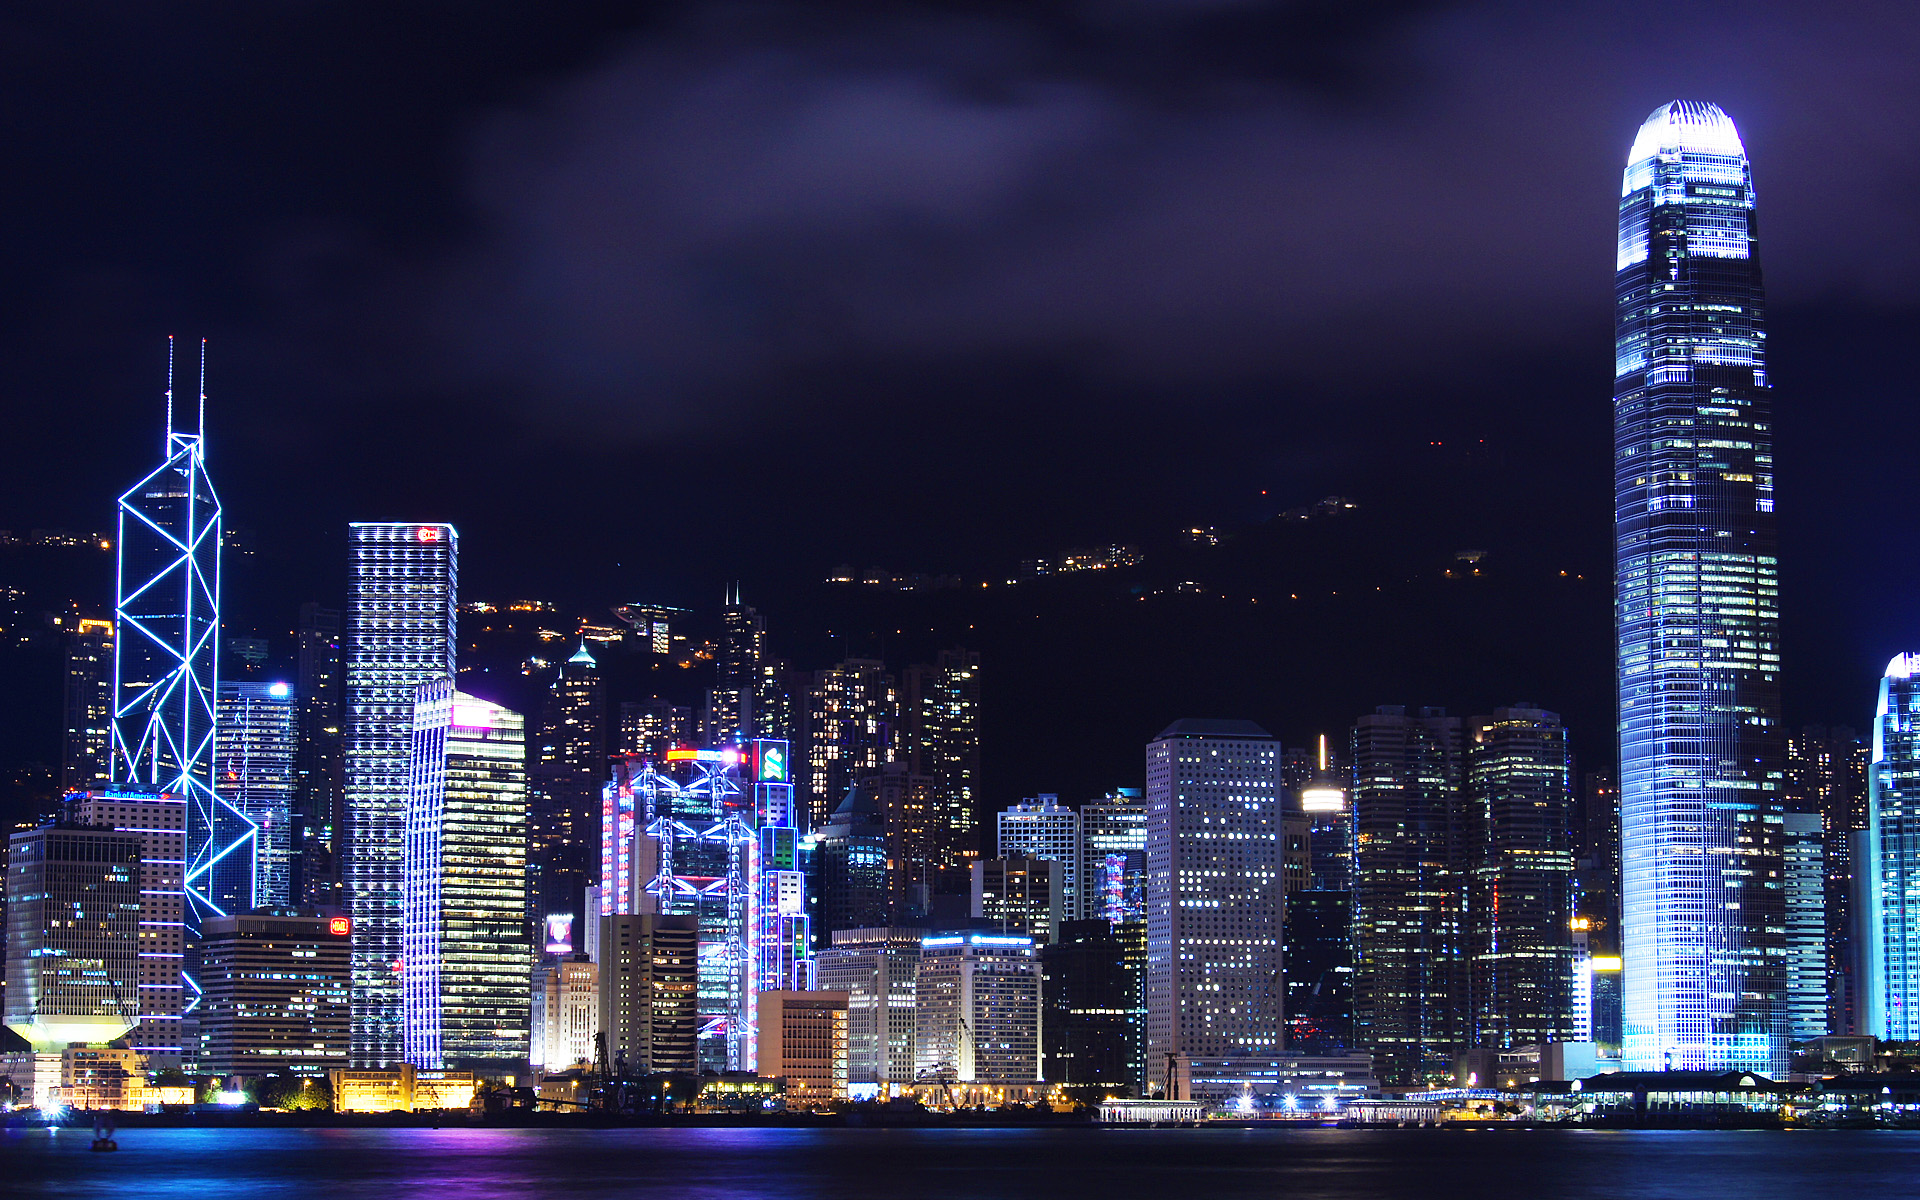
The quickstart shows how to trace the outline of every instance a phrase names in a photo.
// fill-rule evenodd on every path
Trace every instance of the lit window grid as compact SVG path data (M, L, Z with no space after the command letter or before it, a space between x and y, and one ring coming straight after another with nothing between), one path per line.
M444 680L419 687L410 763L411 784L404 845L405 869L402 940L403 1050L408 1063L430 1069L522 1061L529 1055L531 950L527 940L526 781L524 766L524 726L520 714L457 692ZM483 713L488 726L471 728L452 725L454 710Z
M1148 1057L1150 1072L1162 1072L1167 1055L1223 1057L1272 1053L1279 1048L1283 1021L1280 989L1282 886L1279 802L1279 747L1275 741L1174 735L1149 744L1147 755L1147 927Z

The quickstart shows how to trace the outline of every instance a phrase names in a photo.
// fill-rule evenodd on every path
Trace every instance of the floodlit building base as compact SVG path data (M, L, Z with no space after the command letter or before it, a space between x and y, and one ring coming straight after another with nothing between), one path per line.
M1099 1109L1101 1122L1113 1124L1197 1124L1207 1119L1207 1107L1200 1102L1181 1101L1116 1099L1103 1102Z
M477 1093L477 1081L471 1071L423 1070L404 1064L388 1070L335 1069L329 1072L336 1112L366 1113L431 1111L469 1108Z
M1061 1112L1070 1112L1075 1107L1061 1084L1040 1081L1024 1082L995 1082L924 1081L894 1086L894 1094L917 1100L923 1107L939 1111L979 1108L996 1109L1012 1105L1047 1106Z

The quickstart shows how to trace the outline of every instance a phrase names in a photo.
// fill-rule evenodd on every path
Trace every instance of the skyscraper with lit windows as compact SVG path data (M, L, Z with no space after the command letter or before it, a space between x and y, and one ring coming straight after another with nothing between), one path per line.
M349 525L350 568L346 658L346 850L343 874L344 900L353 924L352 1062L357 1066L390 1066L402 1061L400 990L403 860L416 691L422 683L454 677L458 533L447 524L380 522Z
M1573 1040L1576 952L1572 935L1574 871L1572 781L1567 736L1557 714L1524 704L1473 719L1468 728L1462 863L1468 888L1464 928L1469 1001L1467 1042L1475 1047L1507 1049L1524 1045Z
M1741 139L1729 116L1708 102L1675 101L1655 109L1638 131L1628 156L1619 211L1615 420L1616 602L1621 763L1622 907L1625 972L1624 1055L1628 1069L1741 1069L1776 1074L1786 1067L1781 817L1784 772L1779 687L1776 525L1762 279L1755 246L1753 178Z
M1147 1082L1169 1098L1181 1098L1201 1059L1211 1080L1271 1077L1282 1046L1283 1017L1280 744L1252 721L1188 720L1175 721L1148 745L1146 757L1147 860Z
M808 696L803 759L799 765L800 783L805 789L809 830L825 827L855 781L878 772L881 767L896 760L897 746L898 691L895 680L882 661L865 659L850 659L814 674Z
M584 889L598 877L602 785L608 773L605 690L599 667L583 639L574 654L561 664L548 691L537 736L531 747L529 767L531 788L530 875L536 915L571 914L585 926Z
M1465 877L1463 869L1462 722L1441 709L1382 706L1358 721L1352 732L1352 890L1353 1042L1372 1054L1383 1082L1410 1085L1445 1078L1465 1040Z
M456 690L449 679L420 685L412 724L409 795L404 828L402 951L404 1060L419 1068L450 1068L516 1075L530 1054L532 957L527 924L527 791L524 721L520 714Z
M250 878L245 863L211 873L223 906L231 914L262 906L289 904L293 852L293 803L296 783L297 703L291 685L283 682L221 681L218 689L216 746L219 766L215 791L256 826Z
M1882 679L1873 732L1867 830L1855 839L1864 851L1857 891L1859 932L1864 968L1862 1034L1898 1041L1920 1041L1920 654L1904 653L1892 658Z

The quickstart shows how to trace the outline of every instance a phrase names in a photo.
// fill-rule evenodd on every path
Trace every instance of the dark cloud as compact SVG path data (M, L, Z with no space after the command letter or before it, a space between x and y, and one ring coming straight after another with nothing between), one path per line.
M1909 56L1920 21L1909 8L1875 7L1750 23L1723 4L1564 6L1358 6L1198 4L931 6L904 15L766 7L732 11L640 37L531 101L481 119L471 141L472 240L426 276L445 355L463 383L618 417L655 433L732 418L779 396L790 378L865 360L1042 356L1105 379L1178 388L1267 379L1350 393L1393 387L1474 358L1588 342L1606 334L1612 210L1620 157L1640 114L1675 94L1719 98L1744 127L1756 160L1777 303L1842 293L1876 302L1910 297L1920 242L1913 217L1916 152L1903 123L1874 117L1917 108ZM1851 224L1875 238L1838 237L1830 213L1843 185Z

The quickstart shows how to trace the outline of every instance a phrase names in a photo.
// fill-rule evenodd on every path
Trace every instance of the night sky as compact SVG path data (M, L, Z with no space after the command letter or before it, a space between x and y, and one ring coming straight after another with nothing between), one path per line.
M582 609L635 598L711 608L729 578L770 612L776 647L813 667L830 606L806 590L840 562L1003 579L1016 561L1084 544L1161 539L1189 522L1240 530L1331 493L1354 497L1373 523L1315 551L1362 575L1397 528L1429 531L1407 562L1467 545L1603 580L1610 568L1610 372L1615 204L1627 145L1646 112L1674 97L1717 101L1739 124L1755 168L1776 397L1788 720L1865 723L1885 659L1920 644L1920 426L1912 367L1920 295L1920 8L1898 3L1381 4L1142 0L925 4L542 5L381 3L11 4L0 18L0 113L7 149L0 332L10 451L0 481L0 527L109 528L114 497L157 459L166 333L210 338L210 463L229 517L260 549L234 583L234 621L282 628L300 599L343 600L345 521L444 518L461 526L466 596L542 595ZM1568 676L1525 670L1512 683L1603 728L1611 683L1604 585L1549 621L1508 609L1479 615ZM1345 722L1360 702L1427 703L1366 652L1314 662L1333 690L1259 711L1202 711L1203 684L1138 707L1137 724L1194 714ZM1067 689L1000 664L1000 722L1053 717ZM1474 703L1515 700L1485 661L1449 664L1440 645L1432 669L1489 678ZM1414 645L1427 617L1409 607L1348 620L1356 631L1391 623ZM1322 679L1272 677L1272 691L1302 698ZM1111 735L1135 748L1163 721ZM1167 637L1225 626L1188 616ZM1246 681L1222 689L1219 706L1245 703Z

